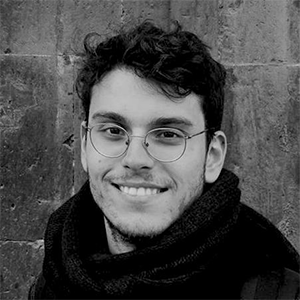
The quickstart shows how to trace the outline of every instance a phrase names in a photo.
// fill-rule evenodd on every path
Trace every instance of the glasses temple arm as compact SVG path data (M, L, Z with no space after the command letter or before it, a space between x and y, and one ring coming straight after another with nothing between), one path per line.
M201 132L186 136L186 139L190 139L196 136L206 132L213 132L213 133L215 132L215 128L208 128L210 129L206 129L202 131Z

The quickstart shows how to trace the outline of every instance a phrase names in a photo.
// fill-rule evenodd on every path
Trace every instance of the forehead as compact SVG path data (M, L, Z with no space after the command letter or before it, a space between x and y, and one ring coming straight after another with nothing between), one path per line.
M96 122L95 118L103 113L115 113L120 115L129 120L130 123L139 126L144 126L151 122L157 118L179 118L188 120L193 126L197 126L201 130L204 126L204 118L199 97L193 93L183 98L170 99L150 83L134 74L131 70L117 69L107 74L102 81L93 87L89 115L89 122Z

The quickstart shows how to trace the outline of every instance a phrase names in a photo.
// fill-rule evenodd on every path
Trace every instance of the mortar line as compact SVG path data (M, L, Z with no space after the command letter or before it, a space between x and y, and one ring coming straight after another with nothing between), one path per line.
M22 54L14 53L10 53L8 54L0 54L0 56L15 57L50 57L58 55L56 53L50 54Z
M300 63L230 63L222 62L222 59L217 61L221 63L225 66L232 67L241 67L246 66L244 67L259 66L267 66L282 67L280 66L289 67L300 67ZM8 54L0 54L0 57L10 56L11 57L42 57L65 56L65 54L59 54L55 53L51 54L15 54L12 53ZM71 55L67 55L72 59L77 59L81 58L79 56L70 54Z
M6 239L2 240L1 238L0 243L1 244L11 243L26 244L34 244L38 242L44 242L44 239L30 240L18 240Z
M257 67L261 66L262 67L266 66L281 67L300 67L300 63L291 64L287 63L282 63L278 64L272 63L235 63L225 63L221 61L218 61L222 63L222 65L230 67L244 67L252 66Z

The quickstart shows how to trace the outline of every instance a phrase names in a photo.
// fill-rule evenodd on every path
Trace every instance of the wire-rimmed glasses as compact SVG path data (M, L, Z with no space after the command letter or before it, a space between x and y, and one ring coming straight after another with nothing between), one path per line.
M182 157L186 149L187 140L208 131L208 129L202 131L191 135L187 135L181 130L174 128L156 128L151 130L144 136L130 135L125 129L118 125L111 123L99 123L90 127L86 126L84 127L89 133L91 144L98 153L109 158L116 158L122 156L128 149L131 142L132 138L139 138L143 139L142 145L150 156L155 159L162 162L172 162L177 160Z

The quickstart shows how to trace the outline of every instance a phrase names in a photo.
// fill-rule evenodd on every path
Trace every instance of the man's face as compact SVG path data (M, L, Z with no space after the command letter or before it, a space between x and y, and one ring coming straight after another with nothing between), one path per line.
M206 152L205 135L203 134L187 140L187 145L184 155L177 161L166 163L155 160L147 152L143 146L141 138L133 137L127 152L118 158L107 158L98 153L93 147L89 138L82 137L82 163L89 176L91 189L94 198L108 220L125 236L136 236L141 237L159 234L170 226L202 191ZM148 83L127 70L114 70L104 77L102 81L93 87L88 123L89 127L99 123L111 123L119 125L126 129L129 134L135 136L145 136L149 130L161 127L168 127L180 129L189 134L193 134L204 130L204 118L197 95L192 94L184 98L173 101L160 93ZM139 188L147 189L147 195L134 195Z

